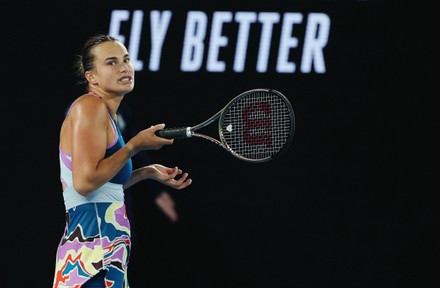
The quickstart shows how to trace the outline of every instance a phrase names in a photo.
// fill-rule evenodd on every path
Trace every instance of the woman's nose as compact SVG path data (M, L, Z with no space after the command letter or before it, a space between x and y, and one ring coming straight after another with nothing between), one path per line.
M121 64L121 70L124 71L129 70L129 64L128 64L124 62Z

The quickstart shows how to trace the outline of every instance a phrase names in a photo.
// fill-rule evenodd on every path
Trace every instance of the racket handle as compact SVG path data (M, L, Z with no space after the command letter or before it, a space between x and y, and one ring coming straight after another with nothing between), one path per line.
M180 128L168 128L156 131L156 135L163 138L173 139L177 139L188 138L192 136L191 128L189 127L182 127Z

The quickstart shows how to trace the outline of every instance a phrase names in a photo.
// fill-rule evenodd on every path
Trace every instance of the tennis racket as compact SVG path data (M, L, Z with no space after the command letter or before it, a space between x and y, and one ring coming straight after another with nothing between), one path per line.
M199 137L210 141L220 146L237 158L245 161L254 162L263 162L271 160L279 156L287 150L291 143L295 132L295 115L291 104L287 98L280 92L272 89L263 89L259 88L246 91L232 99L228 104L209 119L195 126L189 127L169 128L165 128L156 132L158 136L170 139L185 139L193 137ZM205 134L197 133L197 131L211 124L218 119L218 139Z

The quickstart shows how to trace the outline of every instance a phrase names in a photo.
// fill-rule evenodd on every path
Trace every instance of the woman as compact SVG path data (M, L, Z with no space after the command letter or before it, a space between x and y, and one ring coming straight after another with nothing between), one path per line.
M183 189L192 183L191 179L177 167L173 169L156 163L132 171L131 157L142 150L158 150L164 145L172 145L174 140L157 137L154 132L164 128L164 124L155 125L138 133L125 143L117 124L117 110L125 95L133 90L135 81L134 72L126 47L115 38L107 35L95 35L85 43L82 55L78 56L77 70L87 87L87 93L76 99L71 105L61 126L59 147L61 180L66 214L66 225L64 234L57 249L53 288L70 287L129 287L127 272L130 250L130 227L124 202L124 190L145 179L154 179L176 189Z

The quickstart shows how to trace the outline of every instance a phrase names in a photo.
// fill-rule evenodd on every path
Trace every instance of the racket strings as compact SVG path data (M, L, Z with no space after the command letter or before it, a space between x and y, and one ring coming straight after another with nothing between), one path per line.
M240 98L230 106L228 110L224 113L221 130L224 142L232 152L242 157L253 160L258 160L269 159L282 150L289 141L292 133L293 116L291 107L282 97L269 91L257 91Z

